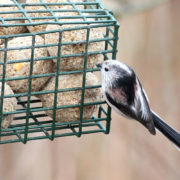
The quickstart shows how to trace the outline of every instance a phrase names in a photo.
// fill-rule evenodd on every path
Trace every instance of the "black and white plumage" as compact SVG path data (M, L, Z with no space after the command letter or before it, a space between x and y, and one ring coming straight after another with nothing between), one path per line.
M118 114L122 115L127 118L135 119L147 128L151 134L155 135L156 133L155 127L161 132L177 146L180 147L180 135L175 130L170 127L165 123L150 109L147 97L145 92L141 85L141 84L134 71L127 65L121 62L114 60L108 60L96 66L101 69L102 83L102 92L104 96L106 101Z

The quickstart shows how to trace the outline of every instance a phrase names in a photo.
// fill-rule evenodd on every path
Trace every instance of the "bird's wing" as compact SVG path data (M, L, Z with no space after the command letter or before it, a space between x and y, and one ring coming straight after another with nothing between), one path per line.
M127 104L127 97L125 93L122 88L112 88L114 89L110 88L107 90L108 94L112 97L116 97L112 99L114 99L114 101L116 101L118 103L125 104L123 105Z
M117 88L116 89L112 89L108 90L105 94L106 100L111 107L119 114L125 116L123 117L129 118L136 119L135 112L131 109L127 103L127 99L126 95L122 92L121 93L121 89Z
M155 134L155 131L154 124L151 111L149 106L148 101L140 83L138 79L137 78L136 94L135 96L134 109L136 112L137 120L143 124L143 125L147 127L152 134Z

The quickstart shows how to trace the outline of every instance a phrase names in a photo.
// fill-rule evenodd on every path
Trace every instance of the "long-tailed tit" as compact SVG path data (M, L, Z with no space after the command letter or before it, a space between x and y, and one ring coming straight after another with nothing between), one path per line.
M115 60L108 60L96 65L101 69L102 83L102 92L104 96L106 101L109 105L113 109L119 114L125 117L137 120L139 122L147 128L151 134L155 135L156 133L155 127L161 132L169 139L180 149L180 134L173 129L164 122L150 109L147 97L145 92L141 85L141 84L134 71L130 67L123 63Z

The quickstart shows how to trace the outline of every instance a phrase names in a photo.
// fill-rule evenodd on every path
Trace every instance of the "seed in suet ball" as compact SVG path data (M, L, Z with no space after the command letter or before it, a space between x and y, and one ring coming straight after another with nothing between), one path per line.
M36 11L43 10L48 12L39 12L27 13L29 17L36 18L34 17L39 17L37 18L52 16L52 15L43 4L42 5L36 6L25 6L25 10L30 11ZM47 24L42 25L28 26L27 27L30 32L36 32L45 31L47 26ZM72 9L70 10L74 9L72 5L48 5L48 8L51 9L56 10L61 9L65 10ZM43 0L43 3L67 3L70 1L66 0ZM48 18L44 19L32 19L32 22L35 23L39 23L44 21L45 22L50 21L54 21L54 16L52 19ZM38 3L42 3L42 1L40 0L26 0L26 3L29 4ZM72 0L72 2L83 2L83 0ZM24 22L29 23L29 21L27 20Z
M25 26L16 26L6 27L2 25L2 19L0 22L0 35L4 35L17 34L23 33L27 30ZM23 17L23 14L21 13L10 13L12 11L18 11L19 9L15 6L6 7L4 6L5 7L0 7L0 13L1 11L0 18L4 19L5 18L9 18L13 19L15 18L19 18ZM11 24L24 23L24 20L15 20L9 21L5 20L5 23ZM9 0L0 0L0 5L5 4L5 5L14 4L13 1ZM1 39L0 42L1 45L4 41L4 39ZM9 13L5 13L5 12L9 12Z
M11 97L9 98L3 98L3 113L7 112L11 112L16 110L17 102L16 98L15 97ZM7 129L11 123L14 117L14 114L5 114L7 115L2 114L2 123L1 125L2 129ZM11 88L5 83L4 96L7 95L12 95L14 94ZM0 81L0 95L1 97L2 84Z
M74 105L81 104L82 92L81 90L74 90L72 91L68 91L58 92L57 97L57 106ZM75 88L82 87L82 84L83 74L72 74L68 75L63 75L59 76L58 82L58 89L63 89L65 90L69 88ZM56 121L64 122L65 121L76 121L80 120L80 107L74 107L72 108L57 109L56 112ZM94 88L92 89L85 89L84 102L84 103L95 102L103 99L102 98L101 92L99 88ZM49 93L47 94L43 94L39 96L39 97L42 102L43 107L53 107L54 103L54 93ZM89 105L83 107L83 120L91 118L97 107L96 105ZM86 76L86 86L94 86L98 84L98 81L95 75L91 73L87 73ZM56 78L52 77L43 89L43 91L52 90L56 89L55 88L55 84ZM53 117L53 110L47 110L46 112L52 119Z
M98 51L101 52L104 50L105 45L104 41L98 41L99 39L103 39L103 28L93 28L89 29L89 38L88 36L89 41L92 40L96 42L87 42L88 25L84 24L67 24L65 25L48 25L46 29L46 31L50 31L57 30L57 31L70 28L79 28L75 30L66 30L62 31L62 38L60 38L60 33L58 32L49 33L45 34L45 43L50 45L51 44L59 44L60 39L62 44L63 43L69 43L66 45L62 45L61 48L61 57L65 55L69 55L71 57L65 57L61 58L60 65L60 70L63 71L76 70L80 70L84 68L84 64L85 56L87 56L87 68L94 68L96 63L100 63L104 61L104 57L102 53L97 53ZM58 46L48 46L48 51L51 56L58 56ZM65 14L67 15L72 16L77 16L77 12L69 12ZM70 22L73 20L71 19L61 19L61 22ZM76 21L82 22L84 20L82 19L77 19ZM59 59L53 59L56 65L58 60ZM63 13L59 14L63 17ZM88 46L87 51L86 48L87 44ZM80 54L78 55L72 55L74 54ZM58 14L60 13L56 13L56 15Z
M34 51L32 52L31 46L44 45L44 39L40 36L37 35L35 38L35 44L32 45L32 36L30 36L18 37L13 39L8 42L8 48L17 48L17 50L8 50L7 53L6 60L7 62L14 61L18 60L25 61L29 60L29 62L17 62L11 63L6 65L6 78L19 78L26 77L26 79L23 79L19 80L19 79L6 82L10 85L14 92L20 93L27 92L29 87L29 81L28 77L30 76L30 64L31 66L30 60L33 64L32 73L32 75L40 75L53 72L53 68L54 64L52 60L44 60L43 58L49 57L48 56L47 48L45 47L34 48ZM50 77L40 77L36 78L32 78L32 84L31 91L37 91L46 83L49 78ZM0 57L1 61L4 60L4 53L2 50L0 53ZM3 70L3 66L0 66L0 74L2 75ZM4 44L0 46L2 47L0 48L4 48ZM33 61L31 60L33 55ZM37 60L37 58L39 59L41 60Z

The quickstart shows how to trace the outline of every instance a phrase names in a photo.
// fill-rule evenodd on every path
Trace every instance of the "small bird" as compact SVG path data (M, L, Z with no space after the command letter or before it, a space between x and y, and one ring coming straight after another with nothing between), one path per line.
M96 65L101 69L102 85L102 92L107 103L113 109L119 114L127 118L136 120L146 127L152 135L156 135L156 128L165 135L169 139L180 149L180 134L173 129L163 121L151 110L149 105L147 96L138 78L132 68L125 64L116 60L107 60L102 63Z

